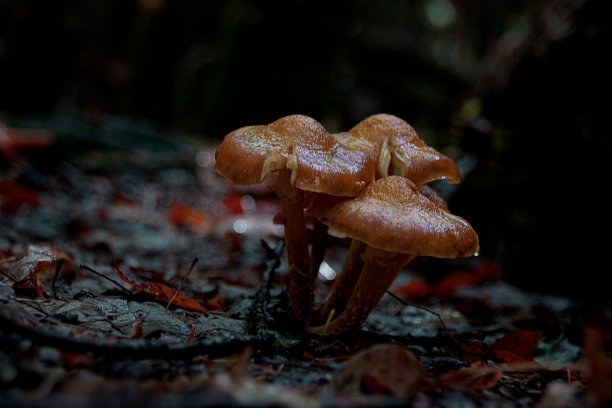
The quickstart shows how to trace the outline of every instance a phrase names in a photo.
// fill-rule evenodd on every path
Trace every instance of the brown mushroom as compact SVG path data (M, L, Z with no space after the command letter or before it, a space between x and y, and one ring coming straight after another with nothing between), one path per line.
M298 318L307 324L313 307L312 291L312 270L310 263L304 212L305 191L337 196L355 196L373 180L375 163L365 152L340 144L320 123L304 115L292 115L280 119L266 126L249 126L238 129L228 134L218 148L215 154L217 172L235 184L244 185L259 183L271 172L279 172L271 188L279 198L285 229L285 236L289 268L289 295L292 308Z
M434 180L444 179L452 183L458 183L460 179L459 169L455 162L427 145L419 136L412 126L402 119L388 114L377 114L369 117L360 122L349 131L335 135L337 139L347 146L366 152L370 157L376 160L376 178L385 177L397 170L403 177L407 177L419 186ZM346 304L354 289L362 263L362 255L366 245L359 242L352 242L342 271L332 288L327 300L319 314L324 317L340 305ZM438 196L437 202L446 208L443 200ZM429 187L423 186L423 192L430 191ZM435 193L429 194L430 198L434 197Z
M444 179L452 183L458 183L460 179L459 169L454 161L426 144L419 136L413 127L401 118L387 114L377 114L369 117L360 122L347 132L338 134L336 138L346 145L367 152L377 158L376 177L384 177L393 173L396 168L402 176L409 178L418 185L422 185L434 180Z
M319 195L311 202L308 212L319 219L332 230L347 235L360 242L352 245L362 252L360 260L344 268L358 268L360 272L350 274L357 279L345 305L336 304L335 313L336 317L327 324L309 328L314 333L337 334L359 327L387 290L403 267L415 256L427 256L449 258L472 256L478 251L478 237L467 221L448 212L431 190L427 190L425 195L410 179L397 176L389 176L377 180L371 184L356 198L342 198Z

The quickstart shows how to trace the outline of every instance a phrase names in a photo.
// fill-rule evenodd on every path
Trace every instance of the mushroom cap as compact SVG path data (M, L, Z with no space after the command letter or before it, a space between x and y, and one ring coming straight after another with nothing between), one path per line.
M260 184L268 173L285 167L286 161L285 153L288 142L285 136L269 129L264 125L258 126L248 126L237 129L225 136L215 153L215 170L234 184L242 185Z
M318 122L311 118L303 115L291 115L277 120L266 126L249 126L238 129L228 134L218 148L215 154L216 161L215 170L235 184L244 185L259 183L271 172L284 169L291 170L291 183L294 187L308 191L343 196L355 196L374 178L375 160L365 152L342 144Z
M415 256L428 256L444 258L454 258L474 255L479 247L477 234L467 221L448 212L444 207L421 192L418 186L409 179L397 176L389 176L377 180L369 185L359 196L351 199L321 195L316 195L309 205L308 213L319 219L331 229L364 242L372 247L387 251L411 254Z
M460 179L460 170L454 161L426 144L419 136L413 127L404 120L390 114L375 114L358 123L348 132L357 140L367 140L373 145L378 153L378 176L383 177L388 175L389 164L400 170L403 177L409 178L418 185L422 185L434 180L445 179L452 183L458 183ZM345 136L343 140L350 139Z

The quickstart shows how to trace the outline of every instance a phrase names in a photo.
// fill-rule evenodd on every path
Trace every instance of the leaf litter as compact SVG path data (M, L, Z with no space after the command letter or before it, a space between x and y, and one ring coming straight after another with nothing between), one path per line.
M452 406L456 405L553 406L560 400L575 408L610 403L609 325L585 329L585 315L577 301L523 290L505 283L502 271L492 260L478 259L448 265L449 273L437 282L429 282L419 262L401 274L390 295L384 297L359 332L337 337L308 335L291 321L285 289L287 274L286 261L271 248L281 249L282 228L272 222L279 208L265 185L235 189L214 173L214 146L117 117L90 123L79 119L51 118L34 123L43 132L30 134L34 149L23 151L18 143L3 147L0 228L0 341L0 405L48 406L84 405L112 397L118 406L253 405L298 406ZM328 251L326 276L315 283L315 298L323 300L348 248L345 240L335 237Z

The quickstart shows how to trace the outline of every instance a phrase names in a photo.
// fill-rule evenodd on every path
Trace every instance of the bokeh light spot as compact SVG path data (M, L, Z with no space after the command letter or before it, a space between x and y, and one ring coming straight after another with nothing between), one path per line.
M247 221L241 218L234 221L233 226L234 231L239 234L242 234L247 232L249 226Z
M451 1L447 0L428 0L425 7L425 13L428 20L432 25L439 28L443 28L448 26L455 20L456 14L455 8Z

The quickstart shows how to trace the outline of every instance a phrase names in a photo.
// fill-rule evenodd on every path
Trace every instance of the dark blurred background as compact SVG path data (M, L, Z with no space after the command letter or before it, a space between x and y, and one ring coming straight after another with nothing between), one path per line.
M606 283L611 228L606 175L612 151L608 121L612 83L610 15L612 4L609 0L452 0L368 1L130 0L0 1L0 118L9 123L17 118L36 116L67 116L95 120L110 116L128 117L215 141L237 127L253 124L265 124L287 114L300 113L315 117L331 131L346 130L370 114L388 112L408 120L428 143L459 161L464 179L458 187L439 186L449 200L450 209L469 220L481 236L481 255L501 265L510 281L532 289L597 300L610 300Z

